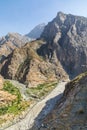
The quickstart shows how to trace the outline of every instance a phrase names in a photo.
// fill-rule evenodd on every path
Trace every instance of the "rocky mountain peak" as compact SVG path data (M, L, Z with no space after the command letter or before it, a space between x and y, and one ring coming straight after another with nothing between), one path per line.
M62 21L60 22L64 22L66 18L66 14L65 14L62 12L58 12L56 18L58 18Z
M41 55L48 55L47 54L49 51L50 55L56 54L56 58L60 61L63 66L68 74L69 74L71 78L74 77L79 74L86 71L87 69L87 18L79 16L75 16L70 14L65 14L61 12L59 12L55 18L50 22L48 24L45 28L41 36L41 38L42 38L47 41L46 48L47 52L44 54L44 50L41 51ZM84 64L84 68L83 66Z

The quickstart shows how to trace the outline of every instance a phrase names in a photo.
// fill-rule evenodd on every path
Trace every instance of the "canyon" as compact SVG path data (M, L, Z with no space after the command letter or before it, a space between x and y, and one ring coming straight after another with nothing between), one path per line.
M42 32L38 39L31 41L27 41L24 39L25 42L21 45L21 41L18 47L17 46L10 49L11 50L9 53L8 49L4 51L6 54L2 55L1 51L1 57L4 55L6 56L1 60L0 65L0 73L3 77L3 81L5 79L16 80L25 85L25 87L29 89L29 93L32 89L37 92L36 89L41 89L45 87L44 85L49 85L47 84L56 82L57 83L62 82L63 85L59 88L62 92L61 91L62 96L56 100L55 104L54 104L52 109L48 112L40 122L37 123L39 117L39 113L40 111L38 109L38 114L37 113L34 117L32 124L31 122L32 128L28 128L30 127L22 129L24 130L28 129L33 130L81 130L79 129L86 130L87 128L87 124L86 120L87 116L87 110L86 112L87 104L86 102L87 98L86 94L87 84L87 48L87 18L81 16L77 16L70 14L65 14L62 12L58 12L56 17L50 22L46 25L44 27ZM55 94L60 90L56 90L56 91L53 97L54 97L55 100ZM6 45L2 42L1 46L5 46L6 48ZM46 102L45 102L42 109L41 110L45 108ZM61 89L65 85L65 90ZM12 126L12 130L13 130L13 127L17 129L17 125L16 127ZM45 101L49 101L52 97L50 97L50 98ZM12 40L15 39L16 38L11 38L10 41ZM65 82L69 82L66 85L65 84ZM29 119L27 123L26 125L28 125L29 121ZM3 38L5 42L5 40L7 38ZM12 44L16 45L15 44L14 41ZM56 87L52 92L55 91ZM16 98L15 96L11 98ZM35 107L36 109L40 107ZM32 96L35 98L35 95ZM18 126L18 130L20 129ZM64 91L63 95L62 93ZM38 102L37 105L39 104ZM36 122L33 121L35 120Z

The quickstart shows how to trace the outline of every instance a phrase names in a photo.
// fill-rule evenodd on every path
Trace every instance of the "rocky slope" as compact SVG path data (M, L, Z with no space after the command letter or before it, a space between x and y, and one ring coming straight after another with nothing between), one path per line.
M57 102L54 108L49 115L45 117L44 121L42 121L42 124L40 128L33 127L32 130L87 130L87 119L86 121L87 117L87 72L85 73L84 73L80 75L76 78L67 84L64 92L63 96L59 102Z
M49 61L47 58L47 60L37 54L37 49L43 44L44 46L45 42L41 40L37 40L30 43L28 43L24 46L22 48L18 48L13 51L4 61L1 65L1 73L5 78L14 79L26 84L27 86L32 87L39 85L37 84L42 84L46 82L48 82L55 81L61 79L67 79L68 77L61 65L59 61L58 60L54 62L55 61Z
M30 39L17 33L8 33L7 35L2 37L1 39L0 37L0 56L4 55L5 56L6 56L11 53L14 49L22 46L27 42L29 42Z
M24 36L30 37L28 38L35 39L40 38L40 36L42 33L45 27L45 23L40 24L38 25L27 34Z
M59 12L55 18L50 22L48 24L45 28L41 36L41 37L47 41L47 44L45 46L41 46L41 47L38 51L39 55L47 56L49 57L55 55L55 60L59 60L66 71L70 76L70 78L74 77L82 72L85 72L87 69L87 18L78 16L76 16L69 14L65 14L61 12Z

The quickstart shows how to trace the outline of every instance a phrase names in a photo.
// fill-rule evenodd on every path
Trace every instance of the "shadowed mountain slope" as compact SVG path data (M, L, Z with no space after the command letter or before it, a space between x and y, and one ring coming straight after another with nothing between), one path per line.
M40 128L37 128L33 126L34 127L30 130L86 130L87 128L87 119L86 121L87 117L87 73L83 73L67 84L62 98L57 102L54 108L45 118L42 122L42 124Z

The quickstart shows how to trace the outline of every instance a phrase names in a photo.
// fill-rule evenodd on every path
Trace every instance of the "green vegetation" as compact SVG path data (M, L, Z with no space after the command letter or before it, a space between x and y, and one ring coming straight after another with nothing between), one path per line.
M17 96L17 98L16 102L19 103L20 102L22 97L21 96L19 89L14 86L13 84L8 81L5 81L4 83L3 90L6 91L7 91L11 94Z
M5 106L4 108L4 106L0 108L0 115L4 115L7 111L8 109L9 108Z
M5 106L0 107L0 116L4 114L11 113L15 115L19 114L24 110L30 105L30 102L28 101L23 101L20 93L19 89L17 88L8 81L5 81L3 88L3 91L7 91L11 94L16 96L16 99L14 100L9 104L3 105Z
M9 106L8 107L7 113L11 113L15 115L19 114L23 111L29 106L29 102L25 101L23 101L18 104L15 102L13 105Z
M52 82L50 83L46 83L38 85L36 88L29 88L27 89L27 93L28 93L30 97L34 98L39 99L45 96L56 87L57 83L58 82Z

